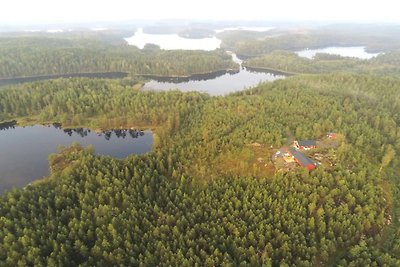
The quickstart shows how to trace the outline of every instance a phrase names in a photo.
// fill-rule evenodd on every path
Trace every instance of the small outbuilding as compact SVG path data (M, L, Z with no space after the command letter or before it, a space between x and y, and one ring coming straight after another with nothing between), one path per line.
M309 150L315 148L316 148L316 141L314 140L302 140L300 141L294 141L294 147L301 150Z

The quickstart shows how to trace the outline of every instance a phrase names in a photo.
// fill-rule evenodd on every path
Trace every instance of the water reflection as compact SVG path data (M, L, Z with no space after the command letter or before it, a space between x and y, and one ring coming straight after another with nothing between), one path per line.
M6 130L11 128L14 129L16 125L17 122L14 120L12 121L0 123L0 130Z
M178 77L180 76L168 76L146 75L141 75L143 78L150 79L155 81L164 83L168 82L177 84L178 83L188 82L195 81L206 81L214 79L227 74L235 74L239 72L240 71L239 69L235 70L231 69L232 70L224 70L216 71L211 73L207 73L195 74L188 76Z
M84 128L68 129L61 128L61 124L56 123L51 125L40 125L24 127L17 126L13 121L5 124L1 123L0 140L0 194L5 190L9 190L14 186L21 188L34 180L48 175L48 155L56 152L59 145L70 146L73 142L77 142L84 146L92 145L96 154L110 156L118 158L124 158L132 154L142 154L148 152L152 149L153 139L152 131L145 131L134 129L115 129L107 131L99 132Z
M110 140L113 135L115 135L115 137L124 139L127 137L133 138L137 138L144 135L145 134L143 131L134 129L112 129L114 130L109 130L96 133L98 137L99 136L104 136L105 140ZM71 129L63 129L63 132L71 136L75 134L81 137L87 137L87 135L93 132L89 129L81 128L75 128ZM60 127L54 126L56 128L61 129Z
M236 54L230 51L226 51L231 56L233 61L239 65L239 69L235 70L228 70L220 71L208 74L193 75L189 77L168 77L144 76L152 80L144 84L143 89L148 90L165 91L177 89L184 91L200 91L214 96L227 94L255 86L262 82L285 78L286 75L277 72L246 68L242 66L243 61L238 58Z
M165 91L177 89L184 91L200 91L214 96L219 95L224 95L255 86L262 82L275 80L285 78L285 76L276 74L269 72L260 72L247 70L245 67L240 70L233 73L227 73L211 79L201 80L194 80L173 82L169 81L152 80L148 82L143 86L143 90L148 90Z

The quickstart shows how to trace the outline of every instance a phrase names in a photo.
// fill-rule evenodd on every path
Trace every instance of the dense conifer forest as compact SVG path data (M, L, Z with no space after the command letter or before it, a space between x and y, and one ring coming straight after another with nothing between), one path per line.
M267 69L281 71L293 74L294 73L321 73L340 72L365 73L370 75L389 76L399 76L400 72L400 50L396 50L381 54L376 57L369 59L361 59L349 57L344 57L322 53L318 53L313 59L304 58L299 56L294 52L277 50L268 54L252 58L245 61L244 65L251 68L260 69Z
M399 176L400 130L399 103L400 79L392 77L337 73L300 75L277 81L223 97L211 97L202 93L162 92L145 92L134 90L135 80L75 79L60 79L6 87L0 89L0 121L16 120L28 124L57 121L65 125L84 125L95 128L146 126L155 130L154 150L142 156L131 156L123 160L94 155L92 150L73 145L49 157L52 173L49 177L23 189L10 191L0 198L0 264L8 266L225 266L400 266L400 183ZM299 167L289 171L280 170L271 163L271 157L278 149L290 141L290 134L300 139L323 138L329 130L341 134L336 147L323 151L333 159L333 165L322 165L312 172ZM259 164L257 149L261 149L264 162Z
M44 36L9 36L0 38L0 78L77 73L110 72L127 72L132 75L149 74L168 76L187 76L192 74L203 73L231 69L237 69L238 65L231 61L231 57L222 50L217 50L209 52L200 50L194 51L176 50L170 51L160 50L159 48L150 46L146 49L141 50L136 47L127 45L124 41L122 44L119 38L116 45L112 41L115 37L107 35L110 41L105 41L98 37L88 36L86 32L83 37L75 36L70 37L62 35L58 37Z

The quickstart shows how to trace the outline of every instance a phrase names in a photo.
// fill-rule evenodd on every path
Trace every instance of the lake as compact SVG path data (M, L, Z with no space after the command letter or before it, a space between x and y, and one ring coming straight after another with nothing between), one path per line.
M338 55L345 57L353 57L363 59L369 59L375 57L381 53L368 53L365 51L365 47L361 46L354 46L352 47L329 47L318 49L308 49L295 52L301 57L305 57L311 59L318 53L324 53Z
M211 37L203 38L185 38L180 36L176 33L170 34L152 34L143 32L143 28L139 28L132 37L125 38L126 42L130 45L134 45L141 49L143 49L146 44L153 44L158 45L161 49L168 50L174 50L178 49L187 50L202 50L209 51L214 50L220 48L222 41L215 36ZM273 29L273 27L248 27L245 26L241 27L232 27L219 29L215 30L215 34L220 33L226 31L231 31L240 30L245 31L264 32Z
M241 67L239 71L221 71L214 73L198 75L195 77L157 77L149 75L145 78L151 79L141 88L144 90L164 91L177 89L183 91L198 91L207 93L214 96L219 95L224 95L256 86L261 82L269 81L284 78L284 76L266 72L250 71ZM191 50L195 49L202 50L213 50L220 47L221 41L215 37L210 38L194 39L185 38L181 37L177 34L147 34L140 28L133 36L125 39L129 44L142 48L149 43L158 45L162 49L168 50L175 49L186 49ZM271 27L235 27L233 28L226 28L216 31L241 30L264 31L272 29ZM227 51L232 57L233 61L241 65L242 61L234 53Z
M132 154L142 154L148 152L152 149L153 141L152 131L120 130L109 131L99 134L93 131L86 129L65 130L53 125L49 126L36 125L27 127L5 127L0 132L0 195L6 190L10 190L14 186L20 189L35 180L49 175L48 155L56 152L59 145L69 146L75 141L79 143L83 146L93 145L96 154L110 156L118 158L124 158Z
M194 79L188 80L184 79L172 81L167 81L163 78L156 78L144 84L142 88L144 90L167 91L176 89L187 92L190 91L198 91L207 93L213 96L226 95L233 92L239 91L256 86L262 82L278 80L286 77L282 75L277 75L270 72L254 71L247 70L241 66L243 61L238 58L234 53L228 51L226 52L232 56L232 60L240 65L240 70L232 72L223 72L219 75L210 74L208 78L205 74L201 79Z
M181 37L177 34L150 34L144 33L142 28L139 28L137 32L131 37L125 38L128 44L136 46L142 50L146 44L154 44L159 45L161 49L170 50L178 49L189 50L204 50L209 51L214 50L220 47L222 41L214 37L210 38L194 39L185 38Z
M242 68L238 73L226 73L220 76L211 79L195 80L180 82L170 82L154 79L144 84L141 90L146 90L165 91L177 89L185 92L192 91L198 91L207 93L213 96L224 95L234 92L239 91L258 85L261 82L272 81L286 77L282 75L275 75L271 73L263 72L253 72Z

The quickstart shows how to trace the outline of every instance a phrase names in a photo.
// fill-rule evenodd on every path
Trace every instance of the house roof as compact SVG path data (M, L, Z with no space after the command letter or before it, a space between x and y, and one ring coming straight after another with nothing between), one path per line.
M298 145L300 146L307 147L316 146L316 141L314 140L300 140L299 142L298 140Z
M291 148L290 151L295 159L299 162L299 164L306 167L307 166L311 165L315 165L315 162L311 159L309 158L301 152L295 149Z

